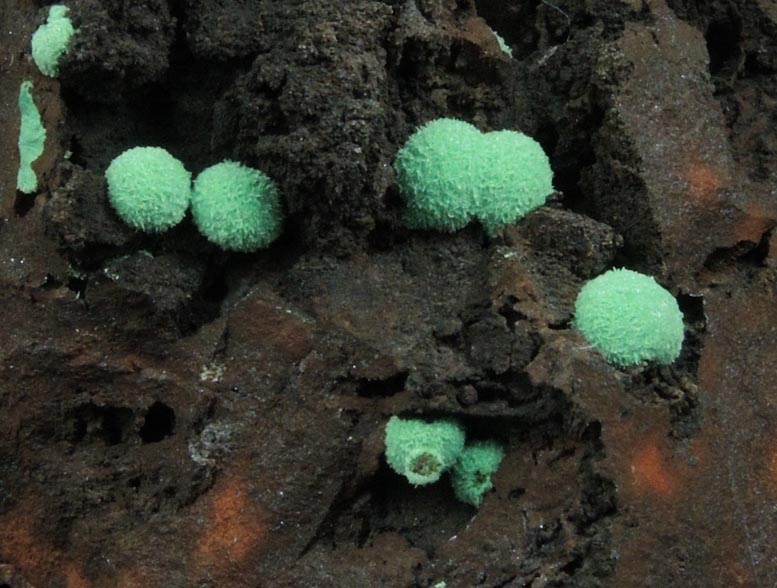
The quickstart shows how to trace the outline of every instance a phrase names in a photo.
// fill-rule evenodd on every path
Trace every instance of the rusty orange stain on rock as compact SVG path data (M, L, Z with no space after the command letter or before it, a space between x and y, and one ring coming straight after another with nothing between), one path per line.
M152 583L137 570L129 570L125 569L119 571L117 575L117 588L141 588L149 586Z
M698 161L694 161L689 166L686 172L686 177L689 193L694 200L704 201L708 201L714 198L722 188L725 183L716 169L712 166L704 162Z
M67 588L89 588L89 584L82 574L79 568L72 563L68 563L65 569L66 584Z
M53 583L71 588L89 588L89 584L83 576L80 567L66 557L47 540L37 529L42 516L32 502L26 502L0 517L0 561L11 563L33 586L46 586Z
M250 346L256 346L256 342L261 342L266 349L275 349L292 358L300 359L307 355L312 347L313 323L298 313L267 300L260 299L257 295L254 299L250 299L242 303L230 316L227 323L231 339Z
M44 544L35 534L35 519L33 510L23 505L0 517L0 560L12 563L32 584L41 583L47 576L49 571L57 567L59 556L55 551Z
M667 460L663 452L655 440L650 440L648 444L638 451L631 463L631 469L634 486L637 491L646 491L664 497L671 497L677 489L677 481L667 466Z
M733 230L735 241L750 241L754 243L758 243L763 235L775 226L774 211L770 211L756 203L751 203L745 209L741 219L736 222Z
M770 489L775 496L777 496L777 442L773 444L773 445L767 457L767 462L766 467Z
M223 478L216 483L210 493L205 522L197 547L197 559L208 572L215 575L228 574L231 567L240 566L250 554L256 556L265 543L267 532L267 517L265 511L250 498L251 487L246 479L237 475Z

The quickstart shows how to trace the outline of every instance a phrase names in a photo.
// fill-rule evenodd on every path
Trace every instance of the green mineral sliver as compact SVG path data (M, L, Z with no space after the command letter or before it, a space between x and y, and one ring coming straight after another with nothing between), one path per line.
M21 115L21 121L18 145L20 156L20 165L17 180L17 189L25 193L33 193L37 188L37 178L32 166L33 162L43 153L46 134L41 118L32 96L32 82L26 81L21 84L19 99L19 108Z
M52 5L49 11L47 22L39 27L32 36L32 53L33 59L42 73L50 77L56 77L59 72L59 60L67 50L72 36L76 32L70 19L66 16L69 9L63 5Z
M496 38L503 53L507 54L511 58L513 57L513 53L511 48L506 42L503 37L494 31L493 32Z

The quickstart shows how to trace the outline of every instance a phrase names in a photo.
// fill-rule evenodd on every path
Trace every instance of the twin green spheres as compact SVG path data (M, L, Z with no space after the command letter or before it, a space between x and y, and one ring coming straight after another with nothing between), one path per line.
M135 147L124 152L113 160L106 171L109 199L119 216L131 227L148 232L162 232L180 223L190 205L195 224L206 238L226 250L250 252L267 246L280 235L282 221L282 212L279 193L274 183L263 172L232 161L225 161L205 169L195 179L192 188L191 175L180 161L160 147Z
M424 125L413 134L398 153L394 165L401 195L407 204L406 221L410 227L455 232L476 219L492 237L499 229L518 220L532 210L542 205L553 191L552 172L548 158L539 143L522 133L513 131L498 131L483 133L474 126L461 120L441 118Z
M437 482L448 471L454 492L458 499L477 508L481 505L484 495L493 487L492 476L497 471L504 456L503 448L495 441L475 441L467 444L465 430L458 421L446 419L429 422L419 419L406 419L394 416L387 423L385 431L386 460L391 469L403 476L413 485L420 486Z

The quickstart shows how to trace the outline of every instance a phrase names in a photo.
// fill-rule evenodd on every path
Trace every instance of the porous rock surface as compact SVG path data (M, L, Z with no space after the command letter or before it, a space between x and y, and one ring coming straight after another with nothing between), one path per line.
M0 9L5 51L0 64L0 281L0 585L12 588L155 587L528 587L773 586L777 580L774 503L777 498L777 360L777 240L777 15L771 1L612 0L537 2L518 0L148 0L140 2L72 0L71 13L81 31L56 80L40 76L29 59L29 38L47 10L31 0L7 0ZM535 137L550 155L558 191L547 205L490 240L476 224L452 235L406 230L391 165L395 152L418 125L440 116L461 117L485 131L510 127ZM135 145L163 145L195 173L227 157L261 169L280 184L287 216L283 236L267 250L251 254L226 254L197 233L190 219L161 236L136 233L123 225L107 203L103 172L113 157ZM581 284L615 265L650 273L677 296L687 324L684 351L672 367L612 368L569 325ZM447 482L415 489L389 470L383 457L383 426L395 415L459 418L472 438L497 439L507 454L479 511L457 501ZM49 133L45 152L35 165L42 189L32 196L15 193L18 86L29 78ZM501 52L491 27L513 48L514 60Z

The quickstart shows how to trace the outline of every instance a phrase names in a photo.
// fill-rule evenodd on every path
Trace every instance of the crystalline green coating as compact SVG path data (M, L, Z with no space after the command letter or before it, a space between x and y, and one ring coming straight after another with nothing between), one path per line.
M418 129L398 152L394 165L400 192L407 205L406 222L411 228L432 229L453 232L462 228L475 219L480 220L490 235L505 225L516 221L535 208L542 205L553 190L550 164L541 147L532 139L515 131L501 131L484 134L468 123L454 119L437 119Z
M157 147L137 147L125 151L113 160L106 171L109 199L115 210L126 223L134 228L149 232L162 232L179 223L184 216L191 200L191 174L184 168L183 164L164 149Z
M42 73L51 77L57 77L59 68L59 60L66 51L71 38L75 31L71 21L67 16L68 8L63 5L52 5L49 11L47 22L39 27L32 36L32 53L33 59Z
M33 193L37 188L37 177L31 166L36 159L43 153L46 135L46 131L42 123L40 115L35 105L31 91L33 86L31 82L26 81L21 84L18 105L21 115L20 131L18 145L20 156L20 165L17 177L17 189L25 193Z
M451 479L455 494L458 499L473 506L478 507L482 504L484 494L494 487L490 477L497 471L504 456L503 450L497 443L489 441L475 442L465 447L452 471Z
M278 237L281 231L282 215L279 193L273 181L262 172L232 161L225 161L205 169L195 180L192 195L192 210L194 221L202 233L211 241L228 250L251 251L265 247Z
M592 345L598 349L610 363L619 366L627 366L649 361L665 364L673 362L680 354L684 335L683 316L674 297L651 277L626 269L613 269L588 282L582 289L576 301L574 325Z
M429 423L416 419L402 419L398 417L392 417L386 427L386 458L389 465L395 472L405 476L413 485L424 485L436 482L445 471L454 465L464 447L465 437L464 429L456 421L444 420Z

